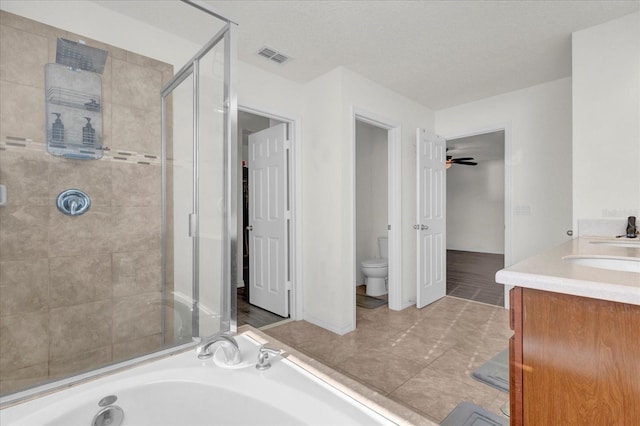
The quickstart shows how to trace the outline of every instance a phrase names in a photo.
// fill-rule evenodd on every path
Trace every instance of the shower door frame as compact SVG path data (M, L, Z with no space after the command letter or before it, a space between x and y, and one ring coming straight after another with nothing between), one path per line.
M235 177L238 171L237 116L237 93L236 88L237 62L237 24L216 12L203 2L182 0L187 3L226 22L225 26L208 42L177 72L161 91L162 103L161 107L162 121L162 175L161 179L162 191L162 287L163 299L166 299L166 252L167 196L166 191L167 183L166 162L167 158L166 99L187 77L193 76L193 189L192 224L195 231L192 235L192 337L200 336L199 317L199 295L200 291L199 272L199 183L199 79L200 75L199 64L201 59L220 43L224 43L224 80L223 161L223 193L222 278L220 285L221 316L220 323L220 331L235 333L237 329L237 261L235 254L237 247L237 194L238 182ZM165 312L166 304L162 303L162 335L166 336Z

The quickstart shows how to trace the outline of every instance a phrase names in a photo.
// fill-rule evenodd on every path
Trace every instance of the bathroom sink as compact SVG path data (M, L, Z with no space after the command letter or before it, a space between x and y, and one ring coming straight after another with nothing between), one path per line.
M628 240L606 241L590 241L590 244L600 244L609 246L613 246L627 248L636 248L640 249L640 239L636 239L632 240Z
M615 257L599 256L571 255L563 257L563 260L579 265L603 269L615 270L619 271L640 273L640 258L628 257Z

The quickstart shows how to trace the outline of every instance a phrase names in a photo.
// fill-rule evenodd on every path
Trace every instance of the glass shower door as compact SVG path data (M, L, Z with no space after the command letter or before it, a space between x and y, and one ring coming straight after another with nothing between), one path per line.
M231 88L234 24L230 24L213 38L167 85L163 91L163 138L166 166L163 174L165 223L164 253L165 259L165 343L177 343L233 329L231 317L235 319L235 311L231 293L236 274L231 262L236 242L235 189L231 188L236 171L237 151L235 137L236 107Z

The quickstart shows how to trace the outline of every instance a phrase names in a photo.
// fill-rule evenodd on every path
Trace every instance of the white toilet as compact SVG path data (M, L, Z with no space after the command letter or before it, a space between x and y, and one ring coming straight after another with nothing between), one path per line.
M365 277L366 294L370 296L379 296L387 294L388 258L388 237L378 237L378 245L380 258L365 260L361 262L361 269Z

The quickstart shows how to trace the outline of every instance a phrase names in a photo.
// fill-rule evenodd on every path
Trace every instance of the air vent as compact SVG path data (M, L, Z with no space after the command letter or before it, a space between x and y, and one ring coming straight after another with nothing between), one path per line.
M291 58L286 55L271 48L265 46L258 51L258 55L259 55L279 64L283 64L291 59Z

